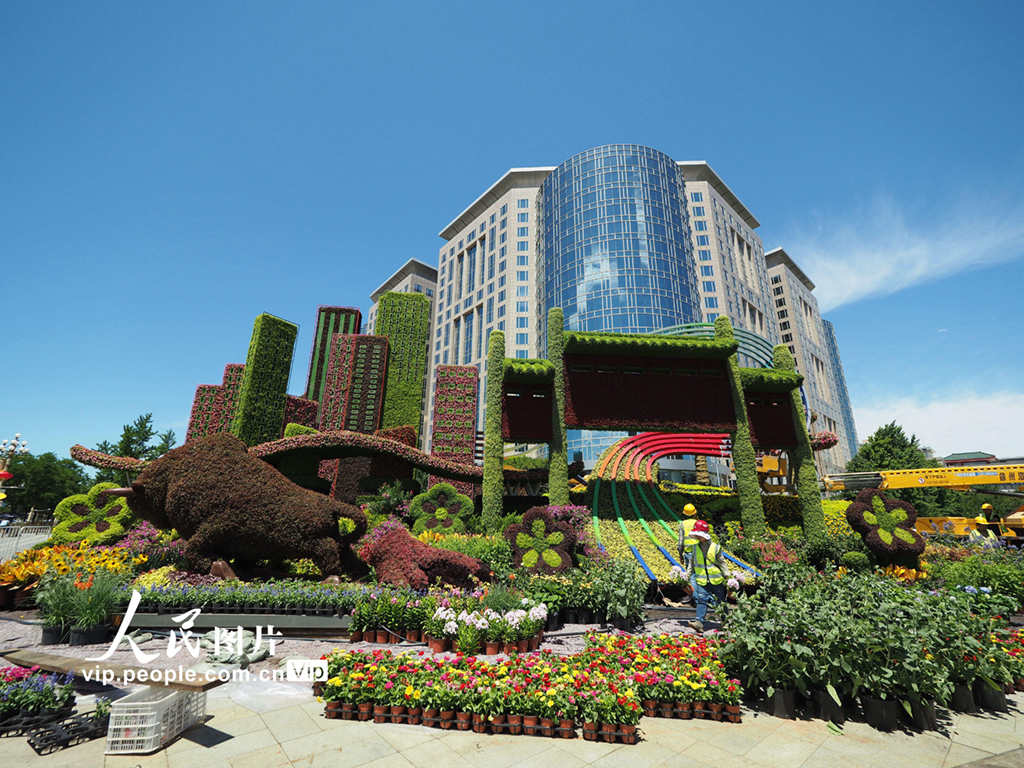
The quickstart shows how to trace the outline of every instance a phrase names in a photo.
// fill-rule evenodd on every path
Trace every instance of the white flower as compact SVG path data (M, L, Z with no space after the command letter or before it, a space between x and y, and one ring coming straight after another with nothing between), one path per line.
M456 635L458 632L458 625L453 621L448 621L444 626L444 631L446 635Z
M540 604L530 609L529 614L530 621L545 621L547 617L547 610L545 604Z
M683 581L684 577L684 572L682 568L678 565L674 565L670 568L669 575L669 580L672 582L679 582Z
M728 580L727 585L729 589L736 590L740 587L740 583L737 578L733 577Z
M521 605L525 606L529 606L530 602L529 598L524 597L521 601Z

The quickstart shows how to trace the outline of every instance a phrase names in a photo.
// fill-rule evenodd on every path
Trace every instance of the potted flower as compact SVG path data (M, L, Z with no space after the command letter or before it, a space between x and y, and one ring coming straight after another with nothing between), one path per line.
M42 578L36 593L36 601L42 613L43 623L41 644L48 645L67 642L70 624L73 618L75 594L76 590L73 581L70 577L47 573Z
M118 603L122 580L119 576L108 571L98 570L87 579L77 576L74 582L75 591L72 596L71 607L73 621L70 639L70 645L86 645L103 643L107 638L110 628L110 615Z
M730 722L741 722L740 707L740 699L743 693L743 689L738 679L728 679L721 687L719 692L725 707L726 716Z
M579 709L580 717L583 722L583 738L588 741L596 741L598 737L598 732L601 713L599 703L599 695L597 691L592 689L583 693L581 697Z

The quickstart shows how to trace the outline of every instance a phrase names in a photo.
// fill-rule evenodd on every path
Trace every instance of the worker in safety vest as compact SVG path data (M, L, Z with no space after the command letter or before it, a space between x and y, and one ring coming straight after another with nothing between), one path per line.
M694 525L698 522L697 516L697 508L692 504L688 503L683 507L683 512L686 517L681 523L679 533L678 551L680 560L685 561L689 548L698 543L699 539L695 538L692 534ZM696 593L696 585L691 571L689 580L691 601Z
M990 524L998 521L998 516L995 514L993 506L989 503L984 503L981 507L981 511L974 521L978 526L977 530L989 538L996 539L996 534Z
M692 535L699 541L690 547L687 553L687 566L695 585L696 621L692 626L700 631L709 609L714 610L716 605L725 603L727 566L720 545L711 541L708 523L698 519L693 526Z

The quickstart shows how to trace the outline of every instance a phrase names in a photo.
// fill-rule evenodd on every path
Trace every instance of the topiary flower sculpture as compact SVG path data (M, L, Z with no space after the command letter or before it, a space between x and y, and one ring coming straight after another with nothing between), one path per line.
M440 533L460 533L465 531L464 519L473 511L473 501L467 496L458 493L452 485L445 483L440 483L433 486L427 491L416 496L411 500L409 509L414 521L413 533L418 535L426 530L430 530Z
M924 551L925 543L920 534L915 530L916 510L910 503L888 498L879 489L865 489L858 494L855 500L846 510L847 521L854 530L860 533L865 543L881 564L894 564L912 568L917 566L918 556Z
M513 549L513 566L545 573L556 573L570 569L573 564L573 553L575 549L576 537L570 525L554 519L548 512L546 507L533 507L524 514L522 523L510 525L505 531L505 537Z
M99 495L102 491L119 487L114 483L97 483L86 494L75 494L64 499L55 507L54 516L56 523L51 539L57 544L67 544L86 541L90 544L108 544L124 536L126 529L133 519L132 513L123 497Z

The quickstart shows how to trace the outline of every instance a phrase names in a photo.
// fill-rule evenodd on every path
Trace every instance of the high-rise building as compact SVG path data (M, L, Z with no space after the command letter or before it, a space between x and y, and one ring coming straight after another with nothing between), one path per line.
M365 334L374 335L377 312L377 303L382 295L389 292L408 293L420 293L427 297L433 304L438 274L437 269L417 259L410 259L378 287L370 296L371 304L367 319Z
M856 450L856 438L849 401L833 329L822 320L814 294L814 284L782 248L777 248L765 254L776 316L782 343L786 344L793 355L797 370L804 376L803 392L808 406L811 432L831 431L839 437L839 443L834 447L817 453L818 468L825 473L842 472Z

